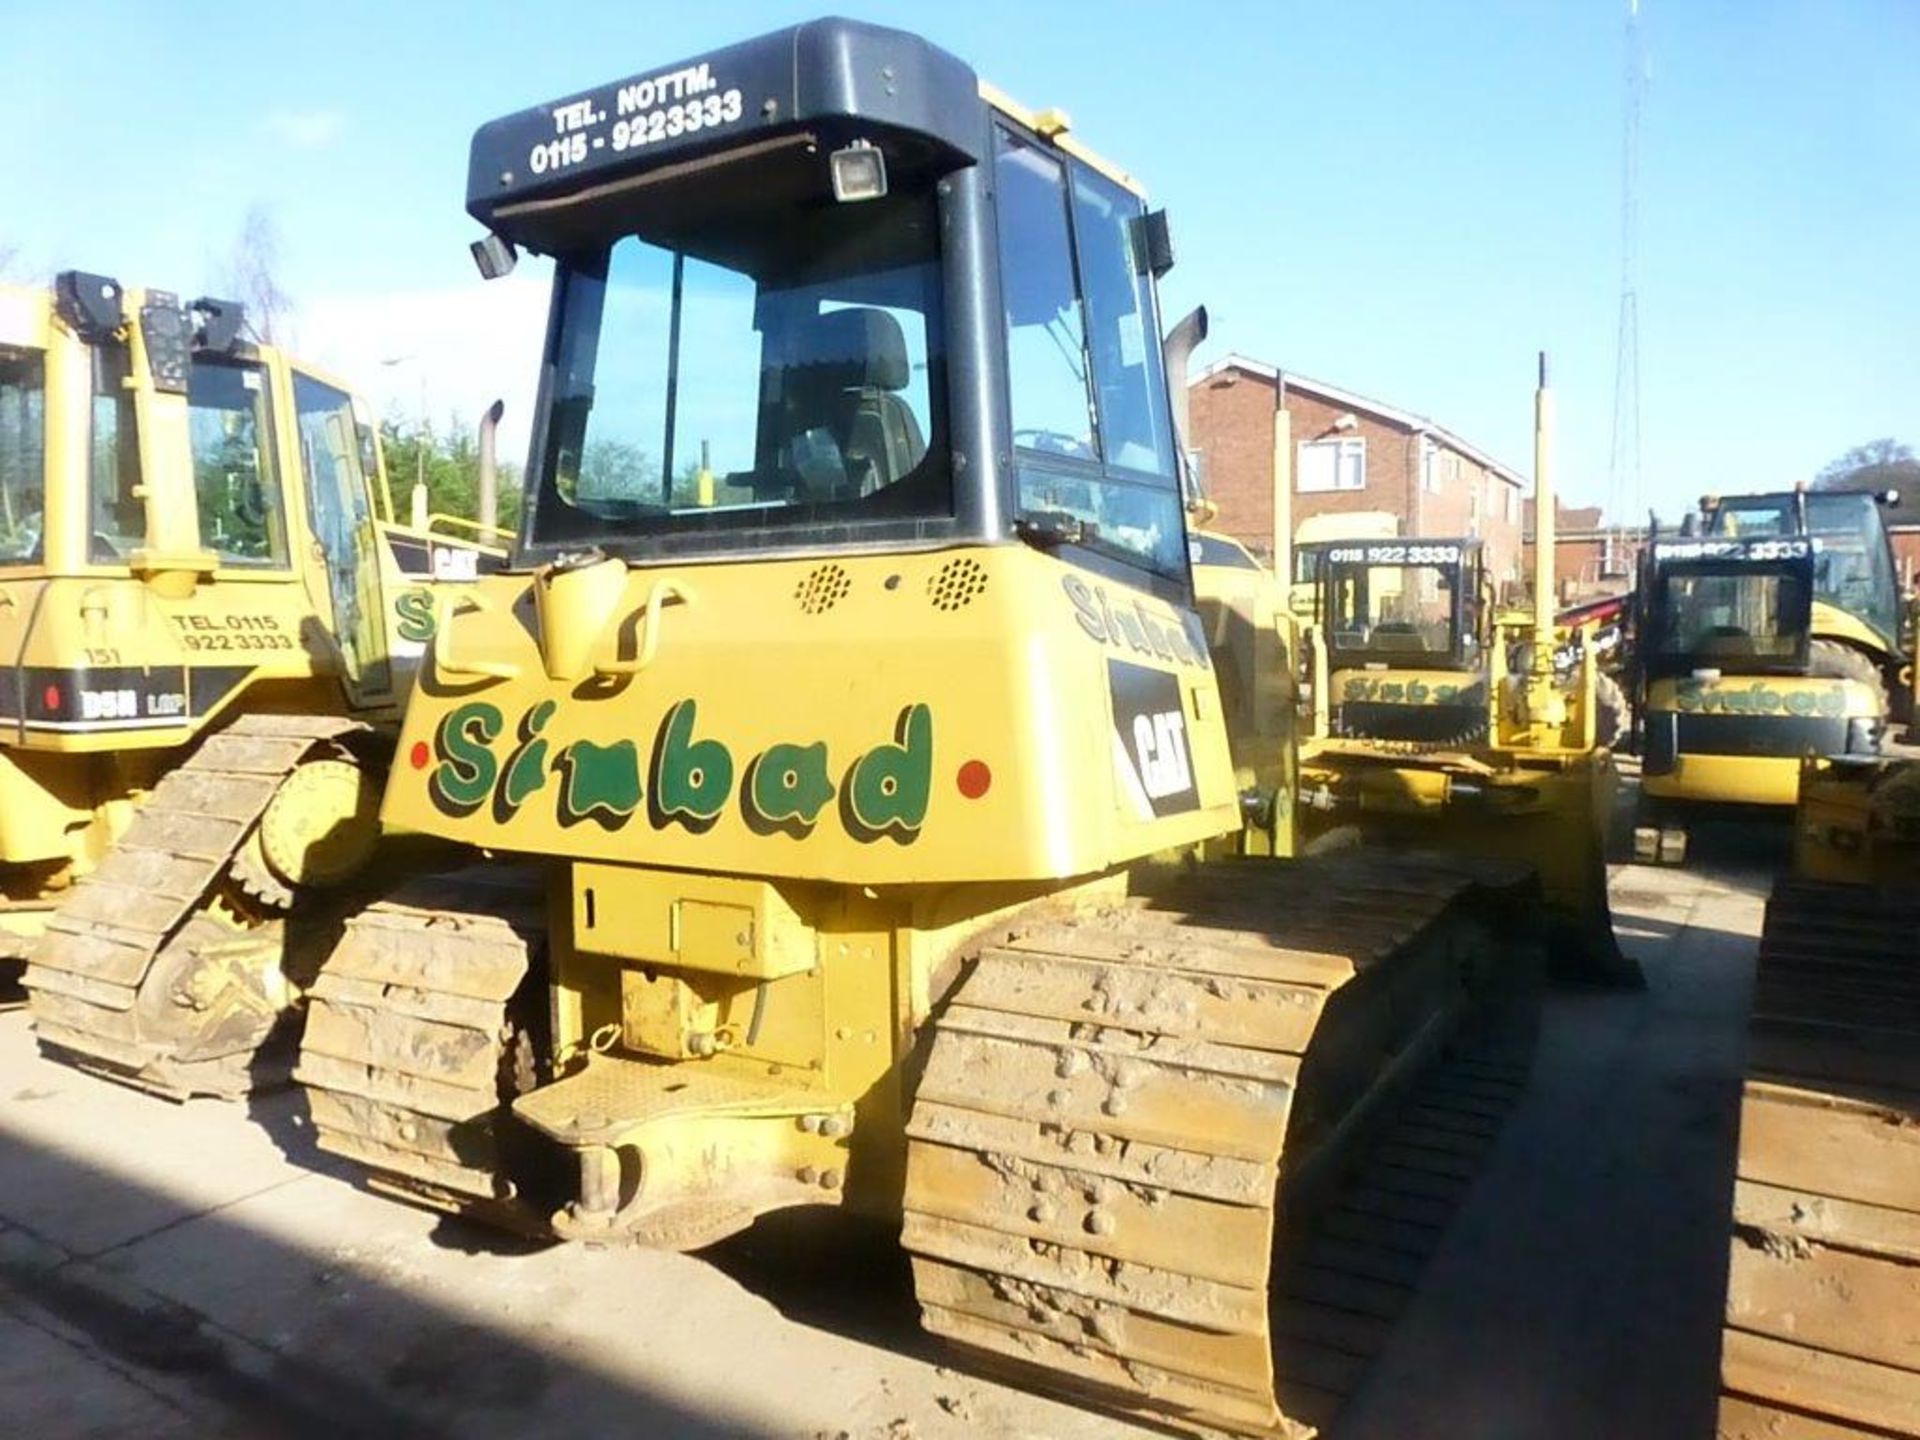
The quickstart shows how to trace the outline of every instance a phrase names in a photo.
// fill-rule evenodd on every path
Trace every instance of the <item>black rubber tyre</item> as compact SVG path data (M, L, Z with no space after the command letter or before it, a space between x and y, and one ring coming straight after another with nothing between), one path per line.
M1888 696L1884 676L1873 660L1860 650L1840 642L1823 639L1813 639L1810 646L1809 673L1813 676L1851 681L1870 688L1876 698L1879 714L1888 715Z
M1611 749L1616 748L1629 727L1629 703L1622 687L1612 676L1602 673L1595 677L1596 725L1595 736L1597 745Z

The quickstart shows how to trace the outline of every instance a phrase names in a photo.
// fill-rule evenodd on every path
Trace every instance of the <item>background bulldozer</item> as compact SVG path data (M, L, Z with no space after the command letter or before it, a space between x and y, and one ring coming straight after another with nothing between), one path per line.
M1733 1200L1720 1433L1732 1440L1780 1436L1920 1436L1920 977L1915 940L1920 916L1920 751L1804 760L1795 825L1793 873L1777 882L1768 903L1756 973Z
M1310 657L1314 720L1300 763L1298 833L1309 850L1348 840L1523 860L1537 867L1555 925L1553 951L1564 973L1634 981L1638 972L1615 943L1606 890L1605 850L1616 780L1608 741L1619 720L1618 694L1581 630L1555 624L1553 573L1552 403L1542 356L1536 404L1536 512L1542 517L1532 607L1526 612L1497 613L1473 540L1415 539L1334 543L1317 551L1312 573L1317 599Z
M67 271L50 290L0 290L0 691L0 933L14 958L25 956L38 1037L68 1055L175 1093L234 1088L275 1001L280 918L300 893L338 885L362 867L374 843L378 782L400 704L432 628L434 591L469 583L503 554L441 521L397 522L368 406L325 373L244 337L240 306L125 288L110 277Z
M1634 835L1637 858L1676 864L1685 858L1688 809L1709 803L1793 807L1804 753L1869 756L1910 716L1912 622L1897 591L1891 546L1878 507L1883 497L1867 492L1801 491L1707 499L1681 536L1655 540L1642 553L1636 595L1634 675L1643 763L1641 810Z

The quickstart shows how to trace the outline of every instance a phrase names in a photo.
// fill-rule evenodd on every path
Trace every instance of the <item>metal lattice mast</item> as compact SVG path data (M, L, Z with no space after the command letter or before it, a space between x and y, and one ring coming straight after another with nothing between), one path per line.
M1613 524L1639 524L1644 515L1645 497L1642 484L1640 424L1637 305L1637 238L1641 110L1648 72L1639 27L1639 0L1627 0L1622 157L1621 219L1621 282L1616 353L1616 373L1609 468L1608 508Z

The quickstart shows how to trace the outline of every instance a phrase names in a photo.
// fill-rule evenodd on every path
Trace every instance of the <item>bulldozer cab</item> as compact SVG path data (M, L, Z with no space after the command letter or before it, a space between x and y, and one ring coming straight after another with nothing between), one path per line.
M1686 677L1707 669L1735 675L1801 675L1808 669L1813 600L1817 590L1819 542L1806 538L1659 541L1647 548L1643 564L1640 663L1647 679Z
M1436 669L1471 670L1483 663L1480 578L1481 546L1473 540L1375 542L1331 545L1323 552L1319 574L1319 620L1332 664L1337 668L1383 669L1406 665Z
M834 22L738 45L664 75L639 77L566 107L543 107L484 126L474 142L469 209L503 239L556 256L554 319L520 562L531 566L586 546L639 562L1008 542L1019 538L1171 599L1189 595L1188 561L1153 278L1168 262L1163 227L1128 180L1062 135L1063 117L1035 117L988 98L964 64L896 32ZM837 73L826 46L861 56L861 68Z
M1813 601L1853 619L1870 633L1861 639L1892 654L1902 650L1902 608L1891 542L1880 509L1895 492L1797 490L1789 492L1710 498L1703 502L1704 532L1710 536L1741 539L1806 538L1819 540L1814 556Z
M1316 624L1314 670L1325 672L1325 724L1327 734L1344 739L1436 742L1461 739L1485 729L1487 713L1487 623L1478 540L1344 541L1321 548L1313 564Z

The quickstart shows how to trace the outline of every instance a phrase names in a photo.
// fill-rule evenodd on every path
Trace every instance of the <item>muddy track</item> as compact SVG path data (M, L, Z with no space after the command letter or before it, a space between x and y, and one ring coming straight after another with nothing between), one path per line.
M1920 1436L1920 965L1916 965L1920 896L1785 878L1776 885L1769 901L1757 966L1735 1188L1722 1365L1721 1434L1731 1440L1764 1437Z
M1498 935L1524 903L1518 871L1357 853L1293 866L1214 866L1157 899L1034 927L981 957L939 1016L912 1112L904 1232L926 1327L1016 1378L1166 1424L1256 1434L1304 1435L1328 1417L1391 1321L1376 1287L1410 1279L1424 1243L1394 1225L1444 1222L1422 1199L1446 1202L1464 1179L1514 1083L1511 1075L1458 1073L1422 1109L1398 1116L1358 1192L1341 1183L1480 992L1510 976Z
M419 884L354 916L311 990L295 1078L306 1090L319 1146L363 1166L371 1184L438 1209L533 1233L546 1233L545 1208L526 1205L517 1191L503 1149L517 1135L502 1099L530 1087L534 1077L534 1038L518 1027L511 1002L531 977L544 1003L544 973L534 968L543 924L537 887L484 881L478 873Z
M244 984L183 989L187 976L205 961L219 969L223 956L248 970L262 946L277 953L284 937L277 920L245 931L215 916L212 908L219 886L280 785L311 752L366 727L329 716L245 716L204 742L157 786L134 822L97 869L80 880L30 952L25 976L36 1033L42 1044L89 1068L175 1099L199 1095L238 1096L249 1091L258 1038L278 1017L276 1000Z

